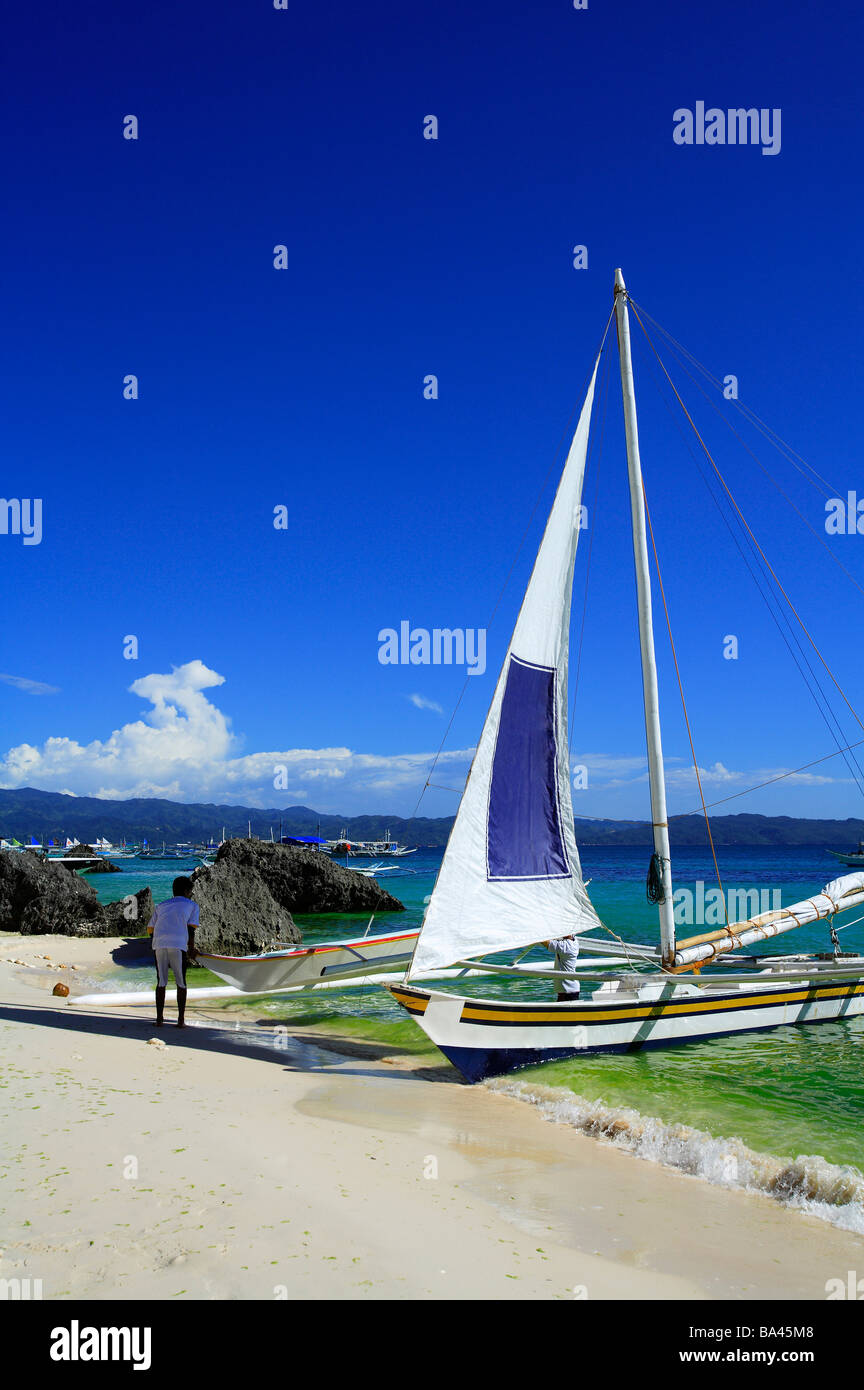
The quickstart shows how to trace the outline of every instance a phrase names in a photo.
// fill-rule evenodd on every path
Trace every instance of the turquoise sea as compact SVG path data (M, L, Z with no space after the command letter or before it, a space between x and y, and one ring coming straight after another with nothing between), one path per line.
M843 1226L864 1230L864 1018L710 1040L629 1056L584 1057L540 1066L490 1084L539 1106L550 1119L577 1127L653 1161L670 1164L708 1180L762 1190ZM256 1016L308 1028L311 1024L420 1053L431 1046L380 985L368 988L256 1000ZM654 942L657 932L656 911L645 898L646 848L582 848L583 873L601 919L626 940ZM719 853L724 888L779 893L784 905L808 896L847 870L820 848L733 848ZM382 881L406 905L406 913L376 916L373 931L419 923L440 862L440 851L421 851L402 862L411 872L385 875ZM129 861L123 874L91 879L103 901L116 899L149 882L157 901L170 895L172 878L190 866ZM681 849L673 857L674 884L697 895L700 880L708 894L717 882L708 852ZM296 918L307 943L363 933L369 919L352 915ZM491 997L516 990L524 995L547 995L549 982L503 982L474 980L470 990ZM821 925L779 940L769 950L831 949L827 929ZM124 988L151 987L151 969L134 965L110 975L116 989L120 974ZM843 949L864 949L864 920L850 924L841 934ZM221 983L204 971L194 971L189 984ZM703 929L699 922L678 927L683 936Z

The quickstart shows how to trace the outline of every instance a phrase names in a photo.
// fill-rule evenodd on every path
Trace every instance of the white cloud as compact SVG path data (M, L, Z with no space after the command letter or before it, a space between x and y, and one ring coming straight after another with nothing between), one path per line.
M234 802L266 808L304 802L324 811L342 812L386 810L410 812L429 773L434 756L430 751L389 755L357 752L345 747L276 749L245 754L227 718L207 694L224 684L224 678L197 659L167 673L143 676L129 690L150 705L143 717L85 745L65 736L52 736L40 745L19 744L0 758L0 785L6 787L35 786L64 793L108 798L161 797L178 801ZM579 812L643 817L647 816L646 765L645 755L573 754L571 764L589 767L588 789L580 794ZM708 802L766 781L787 771L783 768L733 770L718 761L700 771ZM699 804L693 769L679 758L668 757L667 780L678 810ZM462 749L441 754L433 782L457 791L463 784L474 750ZM793 773L779 784L815 787L850 780L820 772ZM431 815L456 811L456 797L432 809L420 807ZM591 796L591 812L583 798ZM417 707L435 707L430 700Z
M444 711L441 705L431 700L416 693L406 696L414 706L419 709L426 709L443 715Z
M709 768L699 766L699 775L703 786L708 784L717 785L747 781L763 780L760 774L729 770L719 761ZM680 767L667 774L667 785L674 787L696 785L696 778L694 769L692 765L688 767Z
M135 681L129 689L152 706L143 718L112 732L106 739L83 744L64 736L49 737L41 746L22 744L9 750L0 761L0 785L7 787L30 786L107 798L162 797L179 801L241 802L253 806L269 807L313 799L318 810L375 810L385 796L392 804L401 795L412 799L422 786L434 756L431 752L387 756L355 752L349 748L283 749L241 755L229 720L203 692L222 686L225 678L196 660L174 668L170 674L150 674ZM466 773L473 749L444 753L438 762ZM284 769L277 790L273 783L279 769Z
M721 788L729 786L753 787L780 777L789 785L820 785L849 782L850 778L805 772L795 773L783 767L733 770L718 761L709 767L699 766L699 774L703 787ZM646 756L624 756L585 753L571 757L571 766L584 765L589 769L589 784L603 791L648 782ZM667 755L664 759L666 785L669 790L698 788L692 764L684 766L681 757Z
M700 766L699 772L703 787L710 785L716 788L739 784L748 787L755 787L781 778L786 785L811 786L833 784L853 781L850 777L839 778L824 774L791 771L784 767L762 768L735 771L718 762L707 768ZM693 766L687 768L681 767L667 774L667 784L671 787L697 787Z
M645 771L647 763L645 755L629 756L619 756L602 753L582 753L571 755L571 765L585 765L594 777L620 776L626 773Z
M0 674L0 681L16 688L26 693L34 695L43 695L59 693L59 687L54 686L27 678L15 676L8 674Z

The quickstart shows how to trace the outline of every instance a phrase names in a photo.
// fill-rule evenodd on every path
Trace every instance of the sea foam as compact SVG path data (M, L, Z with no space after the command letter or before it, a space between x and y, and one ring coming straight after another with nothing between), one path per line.
M645 1160L666 1166L717 1185L759 1193L846 1230L864 1234L864 1175L852 1166L833 1164L820 1155L800 1155L792 1160L754 1151L737 1138L722 1138L683 1124L672 1124L625 1107L611 1106L601 1099L594 1101L562 1089L510 1078L487 1081L487 1087L535 1105L550 1122L565 1124Z

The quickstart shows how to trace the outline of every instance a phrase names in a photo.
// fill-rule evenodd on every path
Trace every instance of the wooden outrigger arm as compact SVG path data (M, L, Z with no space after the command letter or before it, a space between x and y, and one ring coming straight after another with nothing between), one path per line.
M672 966L674 970L712 961L722 954L756 942L774 937L864 904L864 874L859 873L846 876L827 885L822 893L786 908L770 911L717 931L678 942Z

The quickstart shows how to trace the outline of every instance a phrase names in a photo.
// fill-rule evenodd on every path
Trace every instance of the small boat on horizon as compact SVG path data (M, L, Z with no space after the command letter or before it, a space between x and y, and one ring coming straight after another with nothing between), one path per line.
M417 852L417 847L408 848L391 839L388 827L382 840L348 840L346 830L342 830L339 839L326 841L327 850L335 856L350 858L359 858L402 857Z
M850 867L864 869L864 840L859 840L858 846L857 850L851 851L845 853L832 850L827 850L828 853L837 859L842 863Z

